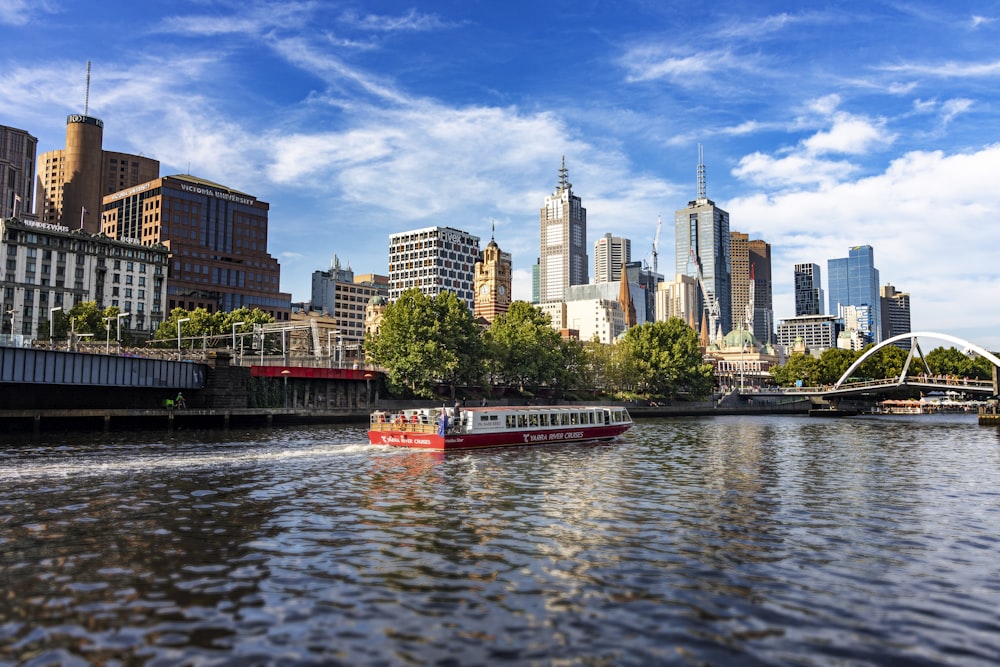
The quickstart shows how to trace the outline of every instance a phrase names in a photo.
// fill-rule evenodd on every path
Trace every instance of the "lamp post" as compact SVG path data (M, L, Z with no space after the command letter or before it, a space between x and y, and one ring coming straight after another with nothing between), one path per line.
M288 407L288 397L287 382L290 371L286 368L281 371L281 375L283 376L283 400L284 408L287 409Z
M366 403L365 407L370 410L371 399L370 382L373 375L371 372L365 372L363 377L365 378L366 382Z
M328 351L329 365L332 369L333 363L333 355L332 340L333 330L327 330L328 346Z
M50 348L52 347L54 336L54 313L57 311L61 311L63 307L54 307L50 309L49 322L50 326L49 336Z
M122 318L130 317L131 313L127 312L125 313L121 313L116 316L117 324L116 339L120 347L121 339L121 322Z
M245 324L245 322L241 321L232 323L232 346L233 352L235 355L236 347L236 329L241 326Z
M181 318L177 320L177 340L178 360L182 359L181 358L181 327L184 322L190 321L190 318Z
M105 321L106 329L106 354L110 354L110 335L111 321L116 318L108 317L104 317L103 320Z

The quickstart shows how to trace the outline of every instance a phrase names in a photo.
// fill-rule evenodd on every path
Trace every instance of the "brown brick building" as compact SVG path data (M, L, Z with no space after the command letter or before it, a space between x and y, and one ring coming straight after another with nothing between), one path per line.
M201 307L213 312L234 310L241 307L257 308L272 315L278 321L288 321L291 309L291 294L280 292L280 265L267 251L269 205L251 195L190 175L174 175L151 180L105 196L103 200L102 231L111 238L136 240L143 245L162 243L170 249L170 264L167 286L167 312L178 307L190 310Z

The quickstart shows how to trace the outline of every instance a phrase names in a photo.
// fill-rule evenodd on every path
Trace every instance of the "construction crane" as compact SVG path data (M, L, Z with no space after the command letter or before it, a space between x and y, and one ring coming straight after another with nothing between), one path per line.
M716 331L721 314L719 303L713 294L707 289L699 261L693 247L690 249L690 259L694 264L696 271L696 277L702 293L708 315L709 335L709 341L713 342L722 336Z
M652 258L653 262L652 266L654 277L654 281L658 280L658 244L662 222L661 216L658 216L656 231L652 245Z

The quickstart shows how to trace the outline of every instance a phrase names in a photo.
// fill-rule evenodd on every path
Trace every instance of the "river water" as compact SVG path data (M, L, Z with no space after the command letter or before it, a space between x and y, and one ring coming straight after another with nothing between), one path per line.
M440 454L368 446L363 428L338 426L228 432L120 433L12 439L0 447L0 665L218 665L986 665L1000 662L1000 434L967 415L827 419L799 417L739 417L645 420L616 442Z

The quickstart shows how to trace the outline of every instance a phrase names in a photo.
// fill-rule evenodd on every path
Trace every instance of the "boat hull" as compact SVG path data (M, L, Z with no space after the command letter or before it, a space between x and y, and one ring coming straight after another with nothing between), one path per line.
M619 436L631 427L631 423L594 426L496 432L453 434L442 436L435 433L419 433L391 430L371 430L368 434L370 444L376 444L441 451L550 444L558 444L612 439Z

